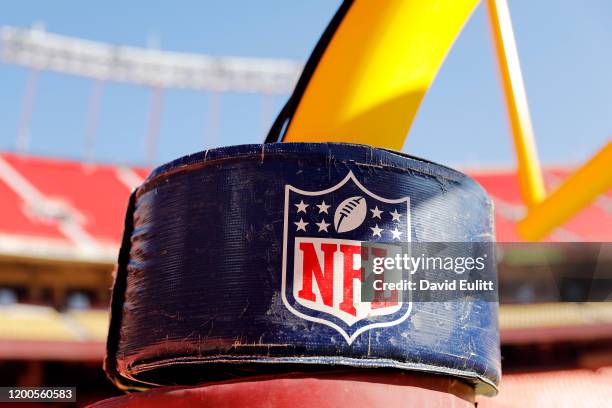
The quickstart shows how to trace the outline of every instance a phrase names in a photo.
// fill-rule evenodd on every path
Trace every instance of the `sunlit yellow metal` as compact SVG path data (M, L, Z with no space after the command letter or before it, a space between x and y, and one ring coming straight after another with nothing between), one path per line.
M612 140L590 160L572 175L540 204L529 210L528 214L518 225L518 232L525 240L539 240L546 236L552 229L562 224L589 204L599 195L604 193L612 188Z
M325 141L362 143L399 150L403 145L408 131L424 95L431 84L449 49L479 0L355 0L345 16L322 56L300 100L283 140L289 142ZM521 193L529 214L518 226L520 236L531 241L541 239L554 228L564 222L612 185L612 145L608 145L548 198L544 187L512 25L506 0L486 0L489 17L517 160L517 167Z
M439 69L448 51L475 7L479 0L356 0L351 6L325 51L305 91L284 137L286 142L307 141L344 142L361 143L398 150L402 148L408 131L422 99Z
M527 207L532 208L544 199L546 194L533 133L526 95L508 6L506 0L487 0L487 6L492 36L495 47L511 130L516 153L518 174L520 189L523 200Z

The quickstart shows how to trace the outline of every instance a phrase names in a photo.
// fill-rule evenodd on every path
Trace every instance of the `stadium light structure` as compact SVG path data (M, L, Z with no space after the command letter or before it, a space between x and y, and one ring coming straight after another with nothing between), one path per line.
M4 25L0 31L1 57L3 62L28 67L32 69L52 71L105 81L128 82L156 88L168 88L189 89L219 92L231 92L273 94L286 94L291 92L302 69L302 63L284 59L265 59L238 57L213 56L198 54L180 53L97 42L49 33L40 28L24 29Z
M22 105L22 111L16 139L16 149L21 152L27 152L30 140L30 124L34 103L38 73L43 70L90 78L93 82L86 122L84 153L86 159L91 160L95 138L98 114L102 92L102 84L108 81L141 85L152 89L149 123L145 139L148 166L154 166L164 90L168 88L206 91L211 94L211 108L208 117L207 136L214 141L218 118L218 94L226 92L251 93L263 95L265 105L271 96L291 93L303 67L303 63L291 60L216 56L163 51L155 48L142 48L97 42L50 33L39 27L27 29L5 26L0 28L0 61L25 67L30 70Z

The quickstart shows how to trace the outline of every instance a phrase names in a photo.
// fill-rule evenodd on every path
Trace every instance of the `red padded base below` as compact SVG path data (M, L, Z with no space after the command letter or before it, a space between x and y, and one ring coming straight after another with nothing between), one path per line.
M353 373L339 374L301 375L278 377L259 377L240 381L217 383L191 387L165 387L105 400L90 406L98 408L139 407L213 407L217 408L232 407L301 408L324 407L372 407L379 406L387 408L402 407L453 407L457 408L474 407L474 392L472 387L458 380L447 377L417 374L391 373L370 373L365 374Z

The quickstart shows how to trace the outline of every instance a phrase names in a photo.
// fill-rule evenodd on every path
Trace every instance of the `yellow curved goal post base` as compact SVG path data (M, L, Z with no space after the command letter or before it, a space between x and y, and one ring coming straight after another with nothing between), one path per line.
M450 48L477 4L479 0L354 0L323 53L301 98L283 139L287 142L311 142L315 141L360 143L397 150L401 150L412 122L425 93L430 86Z

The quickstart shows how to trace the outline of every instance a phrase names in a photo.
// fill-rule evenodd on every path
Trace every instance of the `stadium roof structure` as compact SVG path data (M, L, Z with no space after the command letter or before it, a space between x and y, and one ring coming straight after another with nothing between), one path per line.
M144 168L79 162L0 152L0 256L10 256L105 263L114 264L121 237L126 204L131 190L145 179L149 170ZM498 242L519 242L515 224L526 212L521 200L516 173L511 169L466 171L484 187L491 196L495 206L496 234ZM548 241L580 241L607 242L612 241L612 192L608 192L549 236ZM546 168L544 172L547 186L551 190L571 172L571 168Z
M302 64L293 60L216 56L163 51L152 48L142 48L91 41L47 32L39 27L24 29L8 26L0 27L0 59L7 63L11 63L39 70L46 70L106 81L126 82L153 87L204 90L212 91L257 92L272 94L284 94L291 91L302 69Z

